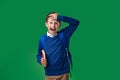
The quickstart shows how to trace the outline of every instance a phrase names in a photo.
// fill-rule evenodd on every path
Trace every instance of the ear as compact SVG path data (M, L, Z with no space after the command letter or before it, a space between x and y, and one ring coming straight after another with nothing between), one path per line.
M46 28L48 26L47 22L45 22Z

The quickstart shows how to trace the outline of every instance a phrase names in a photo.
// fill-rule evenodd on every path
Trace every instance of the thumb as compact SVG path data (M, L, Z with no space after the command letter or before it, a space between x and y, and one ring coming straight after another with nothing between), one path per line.
M42 55L43 59L46 59L45 51L43 49L42 51Z

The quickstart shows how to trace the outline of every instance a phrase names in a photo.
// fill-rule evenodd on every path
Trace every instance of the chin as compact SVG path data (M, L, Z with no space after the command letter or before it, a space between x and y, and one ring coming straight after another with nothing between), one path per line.
M56 34L58 32L56 31L49 31L50 34Z
M56 34L56 32L51 33L54 34Z

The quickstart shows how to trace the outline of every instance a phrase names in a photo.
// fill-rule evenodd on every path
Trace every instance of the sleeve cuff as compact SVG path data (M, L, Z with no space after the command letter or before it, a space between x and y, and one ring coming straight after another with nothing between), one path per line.
M37 61L40 65L41 64L40 61L42 57L40 55L37 59Z
M59 20L63 20L63 16L59 15L57 17L58 22Z

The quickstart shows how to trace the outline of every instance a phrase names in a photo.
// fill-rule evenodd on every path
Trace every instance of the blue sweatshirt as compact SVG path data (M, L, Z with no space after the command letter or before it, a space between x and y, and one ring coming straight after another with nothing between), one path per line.
M46 35L44 48L45 50L46 56L48 63L47 67L45 67L45 74L49 76L55 76L63 74L71 72L70 71L70 64L67 57L67 53L64 48L63 46L60 38L59 35L57 35L53 37L46 36L48 35L46 34L45 34L42 36L41 37L45 36ZM58 15L57 19L64 22L68 23L69 25L60 31L59 30L58 34L62 32L67 40L69 44L70 37L71 37L73 33L76 29L79 24L79 21L65 16ZM41 39L40 37L39 44L37 57L37 61L39 64L42 57L41 52L41 51L43 48L41 44Z

